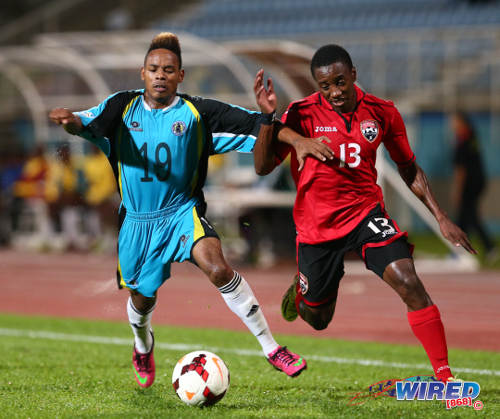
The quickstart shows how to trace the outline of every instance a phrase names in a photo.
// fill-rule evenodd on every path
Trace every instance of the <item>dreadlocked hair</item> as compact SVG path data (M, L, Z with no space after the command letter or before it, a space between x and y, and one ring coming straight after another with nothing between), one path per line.
M179 64L179 68L182 68L181 49L180 44L178 38L175 34L168 32L162 32L155 36L152 41L146 54L145 61L150 52L156 49L166 49L170 51L175 54L178 58Z

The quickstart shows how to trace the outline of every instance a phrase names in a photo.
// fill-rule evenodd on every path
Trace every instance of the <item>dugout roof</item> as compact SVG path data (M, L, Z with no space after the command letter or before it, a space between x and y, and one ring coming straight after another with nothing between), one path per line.
M40 35L33 46L0 48L0 87L4 93L0 101L3 111L0 116L5 121L27 113L31 116L34 128L33 137L38 141L44 142L54 138L54 132L47 118L48 111L54 107L65 106L74 109L84 109L96 104L115 91L143 87L139 71L150 41L157 32L147 31L128 32L90 32ZM242 43L223 45L181 32L179 36L182 49L183 66L187 72L187 76L179 89L188 93L211 97L250 108L256 107L253 91L254 74L257 66L249 62L253 59L265 65L271 73L279 71L279 78L273 77L283 105L312 91L312 81L307 71L307 62L312 54L308 47L288 42L263 43L259 46Z

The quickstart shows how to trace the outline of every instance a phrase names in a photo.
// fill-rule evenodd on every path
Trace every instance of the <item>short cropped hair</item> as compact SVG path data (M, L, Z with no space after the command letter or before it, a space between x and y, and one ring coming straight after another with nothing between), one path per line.
M321 47L316 51L312 59L310 64L311 72L314 78L314 70L317 68L330 65L334 63L340 62L344 64L352 71L353 66L351 58L348 52L342 47L338 45L334 44L329 44Z
M170 51L175 54L178 58L179 64L179 68L182 68L181 47L178 38L175 34L168 32L162 32L155 36L151 42L151 43L145 57L145 62L150 52L156 49L166 49Z

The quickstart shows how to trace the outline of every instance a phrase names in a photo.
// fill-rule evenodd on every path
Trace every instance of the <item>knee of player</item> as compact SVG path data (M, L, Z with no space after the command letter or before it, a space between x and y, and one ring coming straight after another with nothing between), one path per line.
M418 302L422 300L426 300L428 297L424 287L420 280L416 274L409 274L411 275L403 276L397 280L397 285L395 288L398 293L402 299L404 301L408 304Z
M309 323L314 329L319 331L327 328L333 317L329 316L314 316Z
M402 278L401 282L402 286L407 294L413 295L418 294L421 289L423 289L422 285L420 281L420 280L416 274L412 273Z
M219 288L225 285L230 282L234 275L234 272L226 266L222 264L212 264L208 269L207 274L210 280L213 284Z
M417 275L412 260L405 260L393 262L387 266L384 272L383 277L385 281L395 288L404 291L409 291L416 286L417 286L420 281Z
M333 310L330 306L327 310L317 310L311 311L305 303L302 300L299 305L301 317L316 330L323 330L327 328L333 317Z
M330 320L326 321L323 319L317 319L310 323L313 328L318 331L323 330L327 328L330 322Z
M148 312L152 310L156 303L156 291L152 297L147 297L136 291L132 290L130 293L132 304L135 310L139 313L143 314Z

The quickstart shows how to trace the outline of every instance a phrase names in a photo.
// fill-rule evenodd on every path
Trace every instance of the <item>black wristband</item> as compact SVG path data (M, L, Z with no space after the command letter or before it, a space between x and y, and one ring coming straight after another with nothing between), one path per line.
M264 125L272 125L275 120L276 112L277 111L274 111L270 113L262 113L261 116L261 124Z

